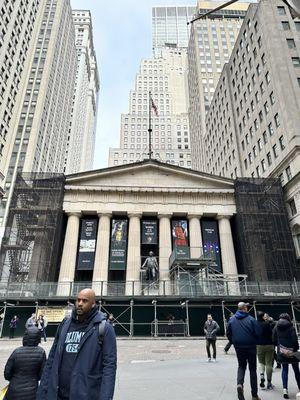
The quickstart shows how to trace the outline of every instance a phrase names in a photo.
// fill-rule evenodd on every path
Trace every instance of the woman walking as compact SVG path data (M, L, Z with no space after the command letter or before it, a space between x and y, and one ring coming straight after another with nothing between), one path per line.
M292 354L298 351L299 345L297 335L294 327L291 321L291 317L287 313L279 315L281 316L275 327L273 331L273 340L275 345L277 345L277 358L282 366L283 397L286 399L289 399L288 390L288 378L289 364L291 364L293 369L298 388L300 391L300 381L299 360Z
M268 319L268 315L261 311L257 312L257 318L258 324L260 328L261 333L259 339L259 343L257 346L257 353L260 369L260 387L265 389L265 372L267 379L267 389L273 389L274 387L272 384L273 361L274 353L274 348L272 335L274 326L273 326L272 322Z
M39 345L41 338L38 328L32 327L25 332L23 339L23 346L15 349L9 358L5 366L4 373L5 379L9 381L9 387L4 400L35 400L38 385L46 359L46 353Z

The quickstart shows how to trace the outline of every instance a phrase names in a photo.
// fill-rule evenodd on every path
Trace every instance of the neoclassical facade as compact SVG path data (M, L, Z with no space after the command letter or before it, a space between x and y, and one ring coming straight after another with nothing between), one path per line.
M159 279L164 282L164 290L169 290L170 273L169 264L170 257L176 246L188 247L188 258L195 259L200 257L207 247L215 247L219 263L220 273L231 275L238 274L230 220L236 213L234 194L234 184L232 180L162 163L155 160L148 160L137 163L66 176L66 181L63 208L67 221L58 281L62 288L65 283L77 281L92 281L95 291L105 295L111 282L126 282L124 294L139 294L140 287L141 265L149 250L154 250L159 266ZM203 234L215 234L212 240L206 238L204 243Z

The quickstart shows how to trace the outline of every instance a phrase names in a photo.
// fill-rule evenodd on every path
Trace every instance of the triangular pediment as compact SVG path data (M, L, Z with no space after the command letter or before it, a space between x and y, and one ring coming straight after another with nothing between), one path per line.
M201 189L210 191L219 190L233 190L233 180L196 171L159 162L155 160L150 160L142 162L135 163L76 174L66 176L66 183L67 187L74 186L81 186L85 188L99 187L140 188L153 190L158 189Z

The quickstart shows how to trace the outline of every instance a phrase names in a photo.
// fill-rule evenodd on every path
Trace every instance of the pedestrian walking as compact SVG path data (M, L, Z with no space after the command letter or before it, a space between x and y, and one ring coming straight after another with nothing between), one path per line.
M288 380L289 364L291 364L294 371L295 378L300 391L300 381L299 360L295 357L295 353L299 350L299 345L297 335L289 314L284 313L280 315L279 320L273 330L273 341L277 348L277 359L282 366L282 373L283 395L284 399L289 399L288 390Z
M250 375L250 382L251 386L252 400L261 400L258 395L257 372L256 347L260 334L260 330L256 320L248 314L248 303L240 302L238 304L238 309L234 316L230 320L227 329L227 336L229 340L234 346L236 353L238 362L237 385L238 400L245 400L244 393L244 382L247 365L248 364Z
M217 322L213 320L212 316L213 315L209 314L207 316L207 320L204 325L204 331L206 339L206 348L207 352L208 362L212 361L211 356L210 348L212 345L213 353L213 361L216 362L216 347L217 333L220 329L220 328Z
M19 319L16 315L11 319L9 326L10 330L9 328L9 338L11 339L15 337L15 331L16 331Z
M230 341L228 341L224 348L225 355L226 353L227 355L230 348L231 348L232 344ZM227 328L230 318L234 316L234 313L230 312L230 315L226 324L226 328Z
M36 327L37 325L36 317L35 313L32 313L31 317L28 318L25 324L25 328L27 329L32 327Z
M97 309L95 301L95 292L91 289L84 289L77 295L76 304L71 317L65 320L60 324L45 367L37 394L37 400L112 400L114 392L117 359L116 350L116 339L113 327L107 323L105 315Z
M40 340L40 335L39 331L36 327L32 327L25 331L23 338L23 346L19 347L13 351L5 366L4 373L5 379L9 381L9 385L8 390L5 396L5 400L35 400L38 386L38 382L41 378L42 372L46 359L46 352L39 346Z
M42 339L43 337L44 341L45 343L47 340L46 333L47 321L47 320L42 314L38 317L37 322L37 326L39 330Z
M267 389L273 389L274 387L272 384L273 363L274 353L274 348L272 335L274 326L268 315L261 311L257 312L257 321L261 331L257 347L257 355L259 363L260 369L260 387L265 389L265 373L267 378Z

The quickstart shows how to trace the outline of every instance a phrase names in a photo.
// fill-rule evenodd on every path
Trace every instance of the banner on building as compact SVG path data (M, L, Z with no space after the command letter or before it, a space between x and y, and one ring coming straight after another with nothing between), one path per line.
M143 220L142 223L142 244L149 244L147 245L157 244L158 242L158 238L157 231L158 233L157 225L157 221L153 220L151 221Z
M77 261L77 270L93 270L94 266L96 243L98 219L81 219L81 226L79 247Z
M176 258L189 258L190 256L189 247L188 228L188 224L187 220L173 220L172 223L172 230L173 248L176 252Z
M127 247L128 227L128 221L124 219L113 219L112 222L111 238L110 245L110 261L109 270L126 270Z
M38 316L43 315L46 319L48 323L59 323L65 318L70 316L72 311L72 308L64 307L39 307L37 311L37 318Z
M218 222L214 220L201 220L202 233L203 247L203 253L210 256L214 259L216 264L215 269L221 272L222 270L220 251L219 235L218 228Z

